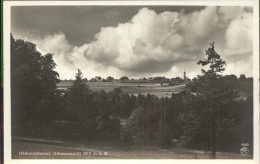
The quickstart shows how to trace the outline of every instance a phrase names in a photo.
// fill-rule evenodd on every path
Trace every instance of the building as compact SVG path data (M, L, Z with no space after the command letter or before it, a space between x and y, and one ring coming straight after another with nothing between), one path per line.
M187 83L191 81L186 75L186 73L184 69L184 76L183 77L184 83Z

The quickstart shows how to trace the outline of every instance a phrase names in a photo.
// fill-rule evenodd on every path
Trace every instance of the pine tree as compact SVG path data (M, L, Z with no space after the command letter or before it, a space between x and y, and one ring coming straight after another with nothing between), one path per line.
M82 77L83 77L82 73L80 69L78 69L78 71L75 76L75 79L72 86L69 90L68 94L69 100L69 105L70 111L77 114L77 116L75 116L77 119L77 121L82 121L84 118L84 113L86 113L87 108L88 94L89 88L85 83Z
M216 140L217 134L216 134L218 126L220 126L220 122L229 121L232 117L232 113L229 107L236 98L236 93L232 89L228 90L222 87L222 81L223 76L221 74L224 70L225 61L221 59L219 54L215 51L214 42L210 44L210 47L206 51L206 59L200 60L197 64L204 66L208 66L208 70L202 69L202 75L198 75L198 77L193 79L186 87L187 88L186 101L187 107L185 113L186 129L192 135L193 139L193 143L200 144L201 148L205 149L210 148L211 150L211 157L214 158L216 157ZM228 118L227 115L231 115Z

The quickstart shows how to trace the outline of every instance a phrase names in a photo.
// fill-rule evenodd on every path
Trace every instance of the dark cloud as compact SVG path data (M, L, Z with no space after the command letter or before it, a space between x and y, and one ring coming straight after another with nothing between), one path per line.
M161 73L169 71L174 64L172 61L159 61L151 59L146 60L142 61L141 61L137 63L133 63L130 67L124 67L124 65L118 67L125 70L130 71L134 73Z
M110 11L106 11L104 14L104 16L108 19L114 19L120 15L120 13L116 10L108 10Z
M101 27L116 26L120 23L124 23L128 21L137 13L139 9L143 8L145 6L13 6L11 9L11 32L16 34L17 33L31 32L37 30L39 35L43 37L46 35L48 35L62 31L66 36L69 42L73 45L79 46L85 43L90 42L94 39L95 34L99 32ZM189 12L203 8L204 7L191 7L169 6L154 6L148 7L159 13L163 11L179 11L184 8L186 12Z

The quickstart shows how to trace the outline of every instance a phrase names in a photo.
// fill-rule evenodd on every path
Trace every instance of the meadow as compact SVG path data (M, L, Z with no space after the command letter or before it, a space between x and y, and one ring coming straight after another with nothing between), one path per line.
M210 151L204 151L185 149L181 148L161 149L146 148L141 150L132 148L125 149L121 149L115 148L109 146L103 147L96 147L98 146L93 147L89 145L66 145L68 146L61 145L45 144L34 142L36 143L29 142L27 143L13 142L13 146L12 157L14 159L210 159ZM252 155L244 156L238 153L221 152L217 152L217 159L252 159ZM36 153L33 155L22 155L21 152L26 152L29 150L30 153ZM49 153L46 155L37 155L40 153Z
M86 82L86 83L89 87L89 89L95 91L99 91L103 90L106 92L110 92L114 90L116 88L121 88L121 89L124 93L133 94L136 96L140 93L144 95L146 95L149 93L152 95L154 95L160 98L163 97L171 97L172 93L178 93L184 90L185 85L184 84L173 86L164 85L162 86L158 83L133 83L113 82ZM62 81L56 85L60 89L66 89L73 85L71 81Z

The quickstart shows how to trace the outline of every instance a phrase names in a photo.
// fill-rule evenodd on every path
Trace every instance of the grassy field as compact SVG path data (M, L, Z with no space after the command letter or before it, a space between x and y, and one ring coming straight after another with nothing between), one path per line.
M132 94L136 95L140 93L145 95L149 93L152 95L155 95L159 97L171 97L171 96L173 92L178 93L184 90L185 85L171 86L161 86L160 84L156 83L131 83L111 82L87 82L88 87L89 86L91 90L95 91L99 91L104 90L105 92L109 92L115 90L113 89L118 88L120 87L124 93ZM69 88L72 84L72 82L68 81L62 81L56 86L59 88Z
M175 148L164 150L166 149L148 149L138 150L130 149L116 150L109 148L90 148L82 146L80 147L58 146L45 144L33 143L26 143L12 142L12 158L15 159L209 159L210 157L209 152L197 151L185 149ZM243 156L239 154L231 153L217 152L217 159L252 159L252 156ZM25 153L35 153L30 155L29 155Z

